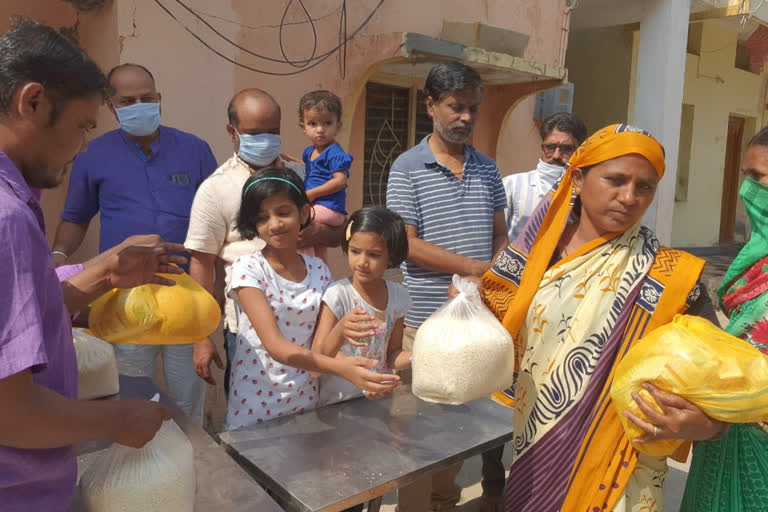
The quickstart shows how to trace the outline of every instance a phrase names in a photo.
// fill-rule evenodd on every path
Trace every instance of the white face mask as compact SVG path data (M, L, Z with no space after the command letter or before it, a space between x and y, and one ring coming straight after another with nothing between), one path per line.
M550 164L543 161L544 160L539 160L537 167L537 173L545 180L549 183L553 185L555 181L561 177L565 170L565 167L557 165Z

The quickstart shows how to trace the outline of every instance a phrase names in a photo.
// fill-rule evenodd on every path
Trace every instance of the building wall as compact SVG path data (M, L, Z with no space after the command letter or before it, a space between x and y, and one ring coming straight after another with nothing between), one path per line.
M744 145L765 122L765 97L768 72L759 75L734 68L739 24L718 20L709 20L692 26L697 39L694 45L689 40L689 50L700 54L687 53L683 101L689 118L681 124L693 133L681 134L681 142L690 136L690 147L680 155L689 154L686 191L678 191L672 222L672 245L687 247L718 245L726 143L729 116L745 117ZM566 62L571 82L575 83L574 112L585 119L590 131L624 118L633 123L634 88L637 65L639 32L635 31L628 41L624 27L572 31ZM735 232L736 240L743 240L748 236L749 226L743 206L739 201Z
M736 27L717 21L708 21L703 23L700 55L687 54L683 103L693 106L693 116L687 200L676 202L673 220L673 243L679 246L710 246L719 244L719 235L725 154L729 116L742 117L746 119L743 140L744 145L764 123L766 73L758 75L734 67L737 38ZM744 240L748 232L746 215L740 200L737 207L736 238Z
M118 39L116 10L111 2L107 2L105 7L89 13L78 14L71 4L60 0L31 1L25 0L3 0L0 4L0 34L9 29L12 16L24 16L60 29L74 30L81 45L85 50L102 68L107 69L118 62L119 53L117 45L108 43ZM56 189L48 190L43 193L41 203L46 221L47 239L52 243L57 225L64 205L68 184L68 180ZM99 222L97 216L92 223L89 231L80 249L72 256L74 260L80 261L94 255L98 249L98 234ZM108 110L102 109L99 115L97 129L92 132L94 137L114 128L114 120Z
M247 86L260 87L273 94L283 107L283 134L284 151L297 155L308 144L297 127L297 101L302 94L314 88L329 88L344 99L347 149L352 155L362 155L362 139L356 144L348 137L362 128L364 117L354 115L367 78L398 49L402 32L414 32L440 38L443 21L481 22L531 35L525 57L551 65L559 65L564 4L561 0L542 2L531 0L426 0L418 2L403 0L387 0L365 28L347 47L346 78L339 76L338 61L335 55L315 68L296 76L274 77L256 73L227 63L204 48L164 14L153 2L120 1L121 35L137 26L137 36L125 39L121 59L150 63L157 67L158 83L166 92L164 107L165 117L180 126L195 127L199 135L209 141L219 159L226 158L231 151L231 144L224 131L224 109L233 92ZM254 3L247 0L235 0L228 6L209 7L210 3L198 0L190 4L241 24L262 25L279 23L286 2ZM514 120L526 123L517 130L505 130L501 167L512 170L518 168L521 154L527 169L538 145L531 114ZM248 28L212 19L214 25L244 48L257 49L260 54L280 56L277 28ZM337 0L312 2L312 13L333 13L316 23L319 49L335 46L338 35L338 15L333 12L342 3ZM295 25L283 31L286 54L295 59L306 58L311 52L312 34L305 25ZM272 71L291 71L283 65L271 64L225 44L216 47L241 63ZM348 3L348 22L350 30L359 24L377 2L368 1ZM362 180L352 179L348 199L352 207L361 203ZM212 33L198 23L191 28L213 42ZM360 156L352 169L353 175L362 173L362 160ZM520 104L521 112L533 107ZM188 87L202 81L204 87ZM289 16L298 16L298 12L290 11Z
M631 56L633 41L632 32L622 27L608 27L596 29L573 31L570 37L565 65L569 71L569 80L574 83L574 113L584 121L590 134L607 125L626 121L629 101L629 90L627 85L630 81L632 66Z
M235 91L248 87L259 87L274 95L283 108L283 152L297 156L308 143L297 126L297 102L302 93L322 87L337 92L344 102L344 129L340 141L355 158L348 193L348 210L354 210L362 204L364 85L381 64L398 54L403 32L415 32L439 38L445 21L480 22L531 35L524 57L548 65L563 66L565 14L565 0L421 0L386 0L365 28L351 40L346 49L346 75L341 77L337 53L312 69L289 77L259 73L234 65L203 46L181 25L185 25L224 56L238 63L272 73L285 73L298 69L287 64L266 61L247 52L281 59L279 24L287 1L273 2L191 0L187 2L219 35L174 2L161 1L180 22L176 22L155 3L141 0L107 0L104 9L81 17L78 31L82 44L106 70L119 63L136 62L148 66L154 74L162 99L163 123L194 133L208 141L220 163L232 154L232 144L226 132L226 106ZM504 174L533 168L540 143L533 120L533 97L516 102L500 131L496 156ZM18 12L57 25L74 25L77 17L69 4L58 0L22 1L6 0L0 8L0 20ZM289 59L296 61L310 57L314 40L310 26L302 16L298 2L294 2L286 19L292 22L281 31L284 50ZM315 19L318 54L338 44L341 0L320 0L308 4ZM376 0L347 2L347 25L350 33L357 28L377 4ZM44 196L50 236L54 232L66 192L65 186ZM95 253L97 221L93 223L79 258ZM105 112L100 121L100 130L113 129L117 123ZM487 104L482 107L492 112L495 105Z

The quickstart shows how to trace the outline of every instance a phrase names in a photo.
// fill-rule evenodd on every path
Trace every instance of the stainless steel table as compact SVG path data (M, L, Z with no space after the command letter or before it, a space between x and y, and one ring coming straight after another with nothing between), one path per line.
M221 441L228 451L255 479L263 484L286 510L301 512L337 511L371 500L368 510L376 510L383 495L419 478L511 440L512 436L512 410L485 399L458 406L437 405L423 402L404 389L379 402L360 399L269 422L259 426L220 434Z
M143 377L128 377L120 375L120 398L151 398L156 393L161 393L161 401L172 410L173 418L188 437L194 448L197 486L195 512L284 512L253 479L227 455L224 449L220 446L201 428L190 420L169 398L160 391L150 379ZM110 442L94 442L78 445L78 460L82 470L93 458L98 450L108 447ZM79 512L83 510L77 488L70 512Z

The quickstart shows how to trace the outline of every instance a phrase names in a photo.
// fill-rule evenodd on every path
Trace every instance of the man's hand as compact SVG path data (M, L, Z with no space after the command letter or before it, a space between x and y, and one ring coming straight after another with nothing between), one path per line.
M279 155L279 159L290 162L302 163L303 165L303 160L297 158L292 156L285 153L280 153Z
M483 291L483 282L480 277L472 276L464 276L464 280L465 279L477 285L478 291L482 297ZM448 290L448 297L452 298L456 297L460 292L451 284Z
M132 399L115 401L118 411L115 415L115 427L111 435L111 439L119 444L136 448L141 448L153 438L162 425L163 421L171 419L171 414L169 409L163 405L152 401Z
M477 260L472 260L472 263L469 268L467 274L469 276L474 276L480 278L492 267L492 262L485 262Z
M168 253L175 252L184 252L184 247L180 244L164 242L158 235L145 235L140 237L131 237L121 244L119 249L108 256L105 262L107 280L112 288L130 288L146 284L155 284L171 286L175 283L171 280L156 275L157 273L182 274L183 270L171 264L184 265L188 259L182 256ZM142 245L129 245L132 238L137 238L136 242Z
M298 243L300 248L309 247L319 245L330 247L337 247L341 245L344 235L344 231L343 226L329 226L313 222L310 225L299 233Z
M64 302L72 316L85 308L98 297L114 288L130 288L146 284L155 284L169 286L176 284L171 280L158 276L157 273L180 274L184 272L173 264L185 264L187 258L170 252L184 252L184 247L179 244L165 242L158 235L143 235L129 238L117 246L84 263L84 271L61 283Z
M193 361L196 373L210 385L217 385L210 370L210 365L213 360L219 369L224 369L224 365L216 346L210 338L206 339L193 345Z

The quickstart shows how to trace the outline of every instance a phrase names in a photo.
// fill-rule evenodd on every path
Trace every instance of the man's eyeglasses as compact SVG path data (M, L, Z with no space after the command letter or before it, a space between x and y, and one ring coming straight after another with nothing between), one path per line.
M541 148L547 156L551 156L558 148L561 154L565 156L569 156L574 153L578 146L573 145L556 143L552 143L550 144L542 144Z

